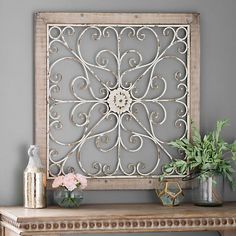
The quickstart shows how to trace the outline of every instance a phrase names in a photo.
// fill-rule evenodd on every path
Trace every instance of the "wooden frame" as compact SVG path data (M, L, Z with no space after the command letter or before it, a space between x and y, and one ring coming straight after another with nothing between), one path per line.
M40 147L41 155L43 164L46 168L47 162L46 158L47 148L47 88L47 74L46 70L47 64L47 52L46 48L47 42L47 24L53 23L64 24L82 23L91 24L135 24L186 24L190 26L190 38L191 42L190 49L191 54L190 67L190 91L191 95L190 104L190 116L198 128L199 124L199 108L200 100L199 96L200 80L200 43L199 20L199 13L143 13L80 13L44 12L35 14L35 90L36 94L35 103L35 141ZM158 180L149 178L125 179L94 179L89 179L89 189L151 189L156 188ZM51 186L50 181L48 181L48 186Z

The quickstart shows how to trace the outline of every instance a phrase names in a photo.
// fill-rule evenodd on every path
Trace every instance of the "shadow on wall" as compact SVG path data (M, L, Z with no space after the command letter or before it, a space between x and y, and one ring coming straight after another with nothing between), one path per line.
M15 183L15 193L17 193L18 197L18 201L23 203L23 176L24 170L26 167L28 163L28 145L23 144L18 147L19 152L19 156L20 157L16 158L18 163L16 165L18 170L13 172Z
M92 191L84 191L84 199L82 204L102 204L123 203L160 203L160 201L156 194L154 190L150 190L146 191L142 190L114 190L100 191L98 190L94 191L90 190ZM191 202L191 190L184 190L184 202ZM47 199L48 205L54 205L53 200L53 194L52 190L51 190L47 192Z

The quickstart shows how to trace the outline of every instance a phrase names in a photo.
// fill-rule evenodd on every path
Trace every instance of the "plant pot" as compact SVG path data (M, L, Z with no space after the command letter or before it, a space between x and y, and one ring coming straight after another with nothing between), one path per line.
M80 205L83 199L83 194L82 190L81 190L77 188L72 191L67 190L65 187L58 187L54 192L54 200L60 207L69 208L78 208Z
M223 177L221 174L213 173L205 173L192 180L192 200L195 205L204 206L221 206L223 203L223 198L224 184Z

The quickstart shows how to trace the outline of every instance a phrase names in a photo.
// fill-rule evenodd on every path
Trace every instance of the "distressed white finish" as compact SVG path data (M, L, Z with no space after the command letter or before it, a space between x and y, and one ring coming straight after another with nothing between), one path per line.
M49 119L49 176L54 176L50 169L56 166L58 170L57 175L64 174L68 170L64 168L71 156L76 155L80 171L89 177L120 176L158 176L157 170L161 158L167 158L166 162L174 158L165 146L170 142L158 130L167 120L169 115L165 104L175 103L181 105L172 121L177 129L183 127L181 135L173 138L186 138L189 128L188 109L189 77L189 27L185 25L82 25L52 25L48 24L48 86L49 94L48 99ZM85 144L93 138L97 147L102 152L110 152L116 149L117 157L114 164L104 164L104 160L92 162L93 172L85 168L80 153ZM145 149L144 140L152 141L156 148L155 154L156 158L154 165L148 169L144 161L132 161L126 166L122 162L121 151L136 152ZM168 80L158 74L158 66L165 61L173 61L177 62L179 67L172 79L176 81L176 89L179 95L169 95ZM56 131L62 129L64 124L61 119L62 115L70 117L70 122L77 128L83 129L80 137L69 142L65 142L56 137ZM91 63L83 53L83 38L91 36L91 43L95 44L100 41L114 41L115 46L114 51L103 46L94 52L94 58ZM71 61L80 64L77 75L73 79L65 78L55 70L57 65L64 66L64 61ZM154 51L145 62L142 55L141 48L147 46L144 41L154 38L151 45ZM69 114L59 114L56 110L56 106L65 105L71 106ZM96 115L94 111L98 107L102 110L99 121L91 125L91 116ZM52 143L70 148L61 156L56 148L50 148ZM71 96L62 93L63 80L68 80ZM137 50L133 45L128 49L125 43L129 40L136 44L141 43ZM125 122L131 120L139 127L131 129ZM114 120L112 127L107 128L106 123L109 118ZM141 113L149 121L145 123L137 113ZM121 133L128 133L129 141L125 140ZM107 79L102 72L107 72L112 79ZM132 79L133 71L139 72L137 76ZM60 55L60 50L66 49L65 55ZM83 110L85 104L89 106L89 111ZM86 90L86 98L79 94ZM140 83L144 83L145 88L140 88ZM111 136L115 136L114 142L110 141ZM110 142L109 148L102 147ZM56 54L56 59L51 59L53 54ZM99 86L99 90L96 94L96 86ZM114 61L112 69L110 60ZM154 103L155 107L149 107ZM114 154L110 154L112 159ZM183 73L180 72L183 67ZM102 124L104 128L101 131Z

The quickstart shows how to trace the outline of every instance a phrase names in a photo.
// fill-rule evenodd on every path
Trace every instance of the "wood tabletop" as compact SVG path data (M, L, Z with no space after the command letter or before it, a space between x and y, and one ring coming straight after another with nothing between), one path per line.
M174 207L165 207L159 204L98 204L82 205L77 209L67 209L55 207L50 207L42 209L26 209L20 206L12 207L0 207L1 219L1 225L6 228L9 228L19 235L36 235L43 232L46 234L64 232L98 233L111 232L156 232L167 231L171 232L178 231L189 231L216 230L221 231L236 230L236 203L226 203L221 207L201 207L190 204L185 204Z
M42 209L27 209L23 207L19 206L13 207L4 207L0 208L1 214L10 218L18 222L37 221L40 219L44 221L51 220L55 218L62 220L83 219L94 219L101 218L103 219L108 218L108 219L124 217L143 217L147 218L157 217L161 219L165 219L170 218L174 219L181 218L197 218L205 216L210 217L236 217L236 203L226 203L221 207L201 207L190 204L186 204L178 206L172 207L166 207L159 204L98 204L82 205L77 209L68 209L56 207L50 207Z

